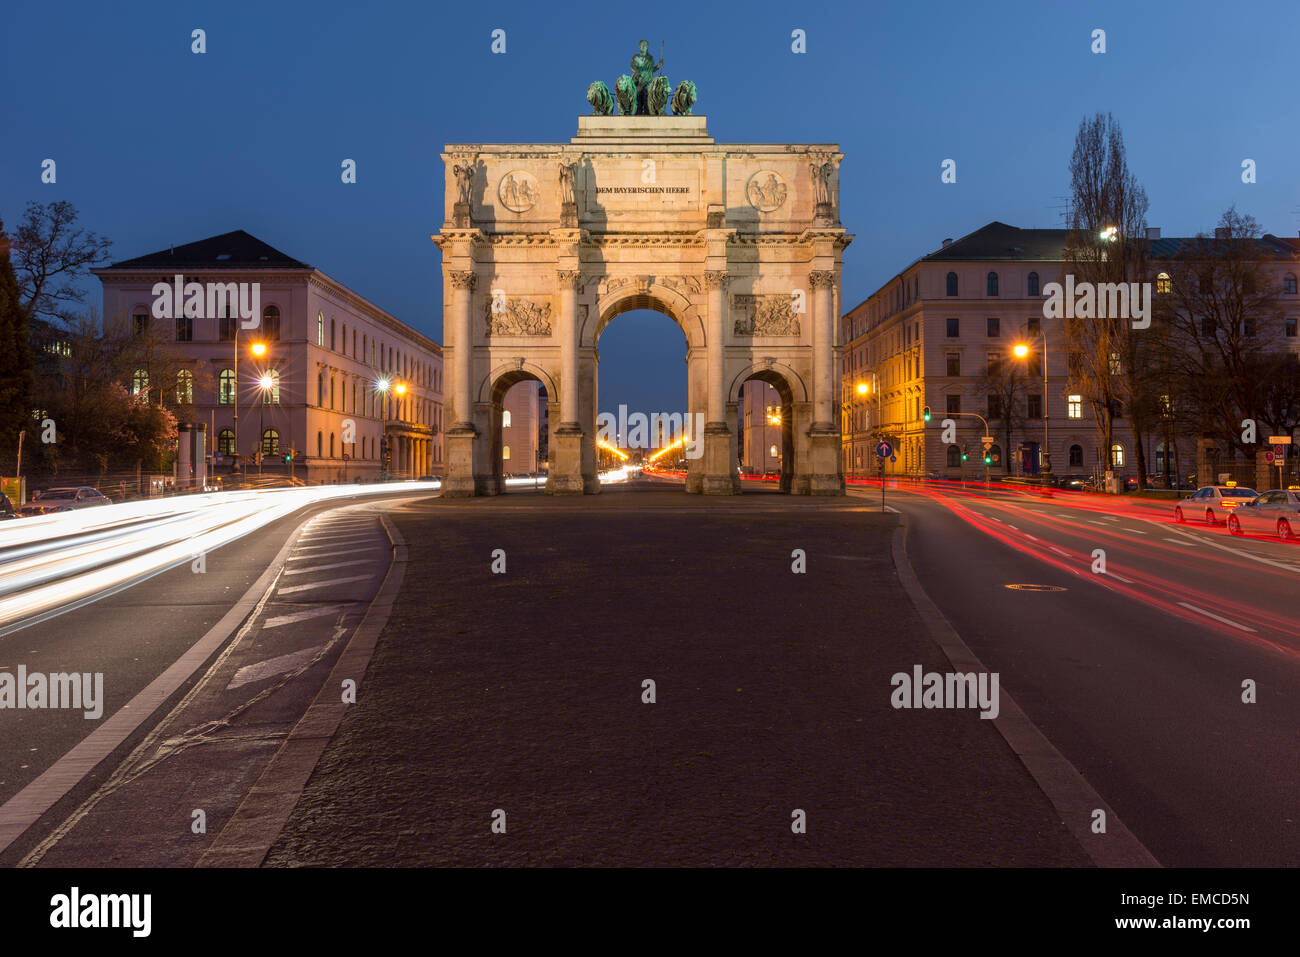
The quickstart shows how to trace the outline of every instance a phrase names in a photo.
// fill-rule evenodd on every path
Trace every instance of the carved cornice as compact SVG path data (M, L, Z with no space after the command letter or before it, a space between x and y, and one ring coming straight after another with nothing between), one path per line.
M730 282L732 277L724 270L705 270L704 277L705 284L708 289L726 289Z
M475 288L476 282L476 274L471 270L450 270L448 274L454 287L460 289L466 289L471 291Z
M809 272L809 283L814 288L832 288L834 284L835 274L833 270L813 270Z

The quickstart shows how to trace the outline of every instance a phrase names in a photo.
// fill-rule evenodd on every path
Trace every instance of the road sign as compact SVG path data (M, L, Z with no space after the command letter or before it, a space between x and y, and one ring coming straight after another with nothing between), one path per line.
M1292 440L1290 436L1270 436L1268 440L1269 444L1279 445L1288 445L1292 444Z
M1264 456L1266 463L1272 464L1275 460L1275 456L1274 452L1270 450L1265 452Z
M351 457L349 453L344 452L341 457L343 461L350 461Z
M982 442L986 445L990 445L994 443L996 437L990 436L982 436Z
M881 459L888 458L892 453L892 447L890 443L885 441L880 441L876 447L876 453Z
M889 459L890 463L894 463L897 461L896 456L890 454Z
M1285 445L1279 444L1275 444L1272 449L1272 455L1278 459L1285 459L1287 456L1287 449Z

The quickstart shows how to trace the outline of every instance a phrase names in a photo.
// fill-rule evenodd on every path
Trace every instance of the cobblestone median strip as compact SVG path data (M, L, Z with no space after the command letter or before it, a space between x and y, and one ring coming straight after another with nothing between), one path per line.
M1159 863L1066 757L1045 737L1004 688L1000 694L1000 714L992 722L1052 804L1062 823L1098 867L1159 868ZM907 522L905 515L892 536L891 550L900 581L929 633L958 672L988 673L989 669L980 661L925 591L910 563L906 549ZM1095 808L1106 811L1107 830L1105 834L1093 834L1090 825Z
M209 848L201 855L196 867L259 867L281 832L319 760L349 706L343 702L340 690L344 679L361 680L402 586L407 560L406 540L384 514L377 515L393 547L393 561L382 585L317 696Z

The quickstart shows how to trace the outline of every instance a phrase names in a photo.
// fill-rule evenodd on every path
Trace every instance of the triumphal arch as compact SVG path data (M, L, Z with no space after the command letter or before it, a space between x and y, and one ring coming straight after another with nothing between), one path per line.
M742 383L754 377L771 383L782 397L782 488L797 494L842 494L835 338L840 302L842 252L852 238L838 222L839 152L835 144L717 144L707 133L706 117L693 115L694 84L682 83L673 96L650 56L651 73L617 81L617 101L599 81L588 91L594 114L580 117L576 135L566 144L458 144L446 146L445 214L442 229L432 237L443 258L446 475L442 494L455 497L501 492L501 403L507 388L523 379L539 379L549 399L549 493L597 493L596 463L598 342L605 326L623 312L640 308L659 311L681 326L687 340L688 411L703 423L702 454L688 460L687 491L729 495L739 490L737 463L738 402Z

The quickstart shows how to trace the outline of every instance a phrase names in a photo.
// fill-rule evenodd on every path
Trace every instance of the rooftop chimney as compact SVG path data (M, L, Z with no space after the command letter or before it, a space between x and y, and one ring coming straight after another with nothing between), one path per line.
M953 242L952 238L945 238L942 242L942 247L947 247Z
M1148 227L1146 230L1146 240L1157 240L1161 238L1161 231L1160 227Z

